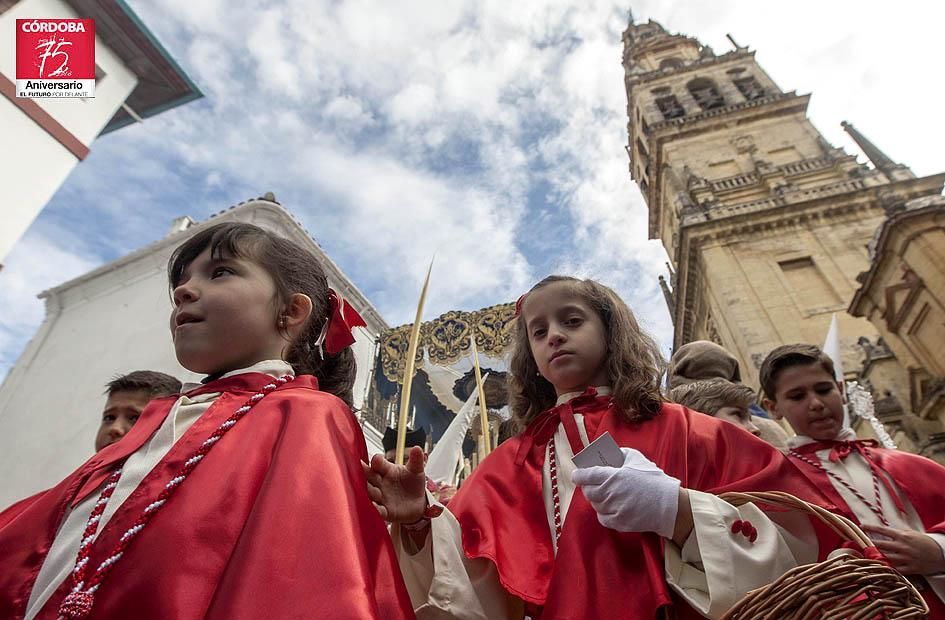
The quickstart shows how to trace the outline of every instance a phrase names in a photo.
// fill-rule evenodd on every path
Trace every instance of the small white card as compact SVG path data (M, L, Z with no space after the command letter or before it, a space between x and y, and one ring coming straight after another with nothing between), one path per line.
M604 433L573 457L573 462L577 468L584 468L594 466L599 466L622 467L624 460L623 454L609 432Z

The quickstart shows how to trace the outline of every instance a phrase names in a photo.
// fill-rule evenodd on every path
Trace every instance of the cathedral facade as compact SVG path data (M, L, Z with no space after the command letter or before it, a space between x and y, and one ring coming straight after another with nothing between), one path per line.
M917 420L912 376L916 370L897 358L865 311L855 317L847 311L861 284L857 276L871 269L870 243L890 214L911 202L942 194L945 173L918 178L907 167L891 160L847 122L843 126L871 161L869 166L829 143L806 117L810 95L783 90L756 62L753 51L732 42L734 50L718 54L692 37L668 32L653 21L629 25L623 36L631 178L639 185L649 210L649 237L661 239L669 257L670 279L661 281L674 325L674 347L699 339L716 341L739 358L745 381L757 388L759 363L775 346L795 342L823 343L834 313L838 320L845 377L865 383L873 392L877 412L902 448L934 456L941 447L941 420L932 412Z

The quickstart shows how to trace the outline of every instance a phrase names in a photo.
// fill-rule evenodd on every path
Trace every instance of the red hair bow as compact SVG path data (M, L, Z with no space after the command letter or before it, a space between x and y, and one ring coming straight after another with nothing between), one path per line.
M355 326L366 327L366 323L357 311L342 297L336 293L333 289L329 288L328 293L330 308L329 316L321 335L317 344L320 348L323 340L325 350L330 354L336 354L354 343L355 339L352 331Z

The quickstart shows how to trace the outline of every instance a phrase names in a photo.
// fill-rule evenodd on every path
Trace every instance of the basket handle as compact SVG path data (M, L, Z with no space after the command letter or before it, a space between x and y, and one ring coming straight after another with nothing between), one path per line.
M859 546L859 551L863 552L868 547L874 546L868 536L853 522L844 516L833 513L820 506L807 502L788 493L777 491L765 492L726 492L718 495L721 499L735 506L740 506L747 503L757 503L806 513L817 518L845 540Z

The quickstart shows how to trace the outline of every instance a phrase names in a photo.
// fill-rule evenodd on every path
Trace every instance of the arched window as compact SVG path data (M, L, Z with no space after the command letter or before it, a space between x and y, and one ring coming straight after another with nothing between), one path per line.
M687 88L694 99L704 111L722 107L726 104L714 82L706 78L697 78L687 83Z
M673 58L666 58L661 61L659 65L659 69L662 70L667 69L671 70L680 68L683 66L683 62L681 59L672 57Z
M655 98L656 105L663 117L667 120L685 116L685 110L678 100L675 95L670 94Z
M654 102L664 119L668 120L685 116L685 110L669 87L664 86L652 89L651 93L654 97Z
M766 93L762 87L753 76L748 75L748 76L738 78L733 80L735 85L745 98L745 99L749 101L764 97Z

